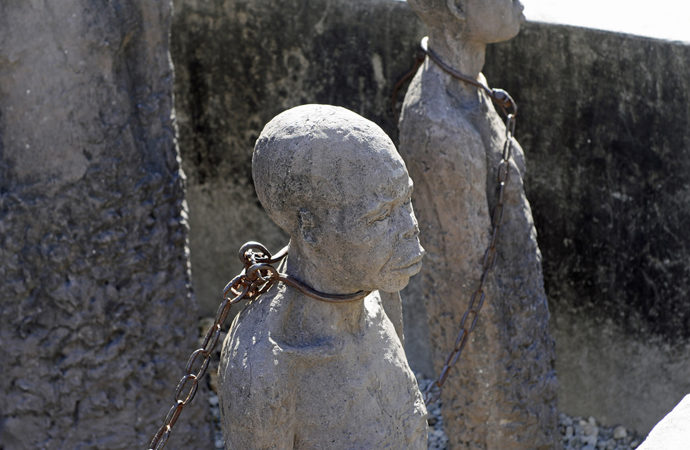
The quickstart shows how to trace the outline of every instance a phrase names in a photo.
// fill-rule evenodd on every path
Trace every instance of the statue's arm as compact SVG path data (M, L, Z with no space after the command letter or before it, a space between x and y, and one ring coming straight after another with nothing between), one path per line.
M227 449L292 449L295 438L295 407L294 394L289 387L289 373L279 355L275 355L269 337L265 336L254 336L237 341L232 340L225 346L219 369L221 416ZM255 342L255 344L243 346L241 342Z

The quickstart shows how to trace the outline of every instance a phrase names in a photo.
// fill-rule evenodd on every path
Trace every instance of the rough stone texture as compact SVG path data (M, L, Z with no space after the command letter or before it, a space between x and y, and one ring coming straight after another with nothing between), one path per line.
M221 415L226 444L230 448L334 448L389 448L426 449L427 445L426 407L393 324L384 313L378 288L392 293L404 288L411 276L419 272L423 255L417 223L411 205L412 184L403 161L389 137L375 124L344 108L322 105L305 105L283 112L265 126L255 146L252 169L258 196L271 219L290 236L289 252L281 271L323 293L342 294L373 290L366 297L346 302L334 303L316 300L285 284L278 284L239 313L225 339L219 369Z
M170 6L163 2L116 1L105 4L82 0L66 0L54 5L49 2L11 1L0 4L0 245L0 284L3 293L0 311L0 405L0 447L7 449L50 448L144 448L171 405L176 380L195 336L196 307L190 296L182 181L175 148L172 115L172 74L168 50ZM190 448L210 440L203 400L181 419L174 436L176 448Z
M485 71L493 85L504 87L516 96L522 110L517 133L529 154L527 187L544 256L543 265L557 349L557 369L560 385L559 404L568 414L598 417L604 424L622 423L645 434L690 388L690 305L687 300L690 287L690 239L685 231L690 220L690 192L687 181L690 159L690 49L687 45L571 27L531 24L513 41L490 48Z
M690 395L688 395L667 415L654 427L648 436L639 448L641 450L680 450L687 449L690 438Z
M176 78L176 101L183 165L189 180L187 196L190 207L190 244L195 292L204 313L215 313L221 288L241 267L236 256L238 247L248 240L258 240L275 251L285 246L288 237L265 216L253 192L250 170L251 151L262 126L282 110L304 103L325 103L343 106L365 115L392 136L397 136L396 118L389 110L390 93L396 80L408 70L414 58L415 39L423 35L414 16L405 3L388 0L319 0L306 2L302 0L176 0L172 39Z
M411 82L403 106L400 123L400 150L417 185L413 199L423 233L420 239L429 253L411 291L402 293L424 299L427 311L435 372L441 371L448 353L454 346L460 322L481 277L483 257L489 241L497 188L496 171L505 139L505 128L487 95L475 87L451 77L428 58ZM525 159L523 150L514 142L494 270L485 283L486 302L459 364L445 384L442 393L445 428L452 448L552 448L558 443L553 343L548 331L549 315L541 270L541 260L529 204L524 194ZM416 0L414 6L430 30L429 45L445 62L470 77L477 77L483 65L486 43L512 38L520 27L520 3L505 2L486 11L469 1L462 2L465 19L461 24L451 13L446 3Z

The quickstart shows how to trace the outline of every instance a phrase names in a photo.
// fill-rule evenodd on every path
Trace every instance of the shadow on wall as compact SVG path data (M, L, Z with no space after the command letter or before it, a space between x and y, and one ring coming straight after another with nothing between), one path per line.
M517 39L489 49L485 73L491 85L507 88L520 104L521 116L517 135L528 157L527 187L543 253L544 275L552 315L551 330L557 341L560 408L573 415L594 415L606 424L620 423L644 433L690 390L690 306L685 300L690 284L690 241L682 226L690 221L690 190L685 180L690 164L690 98L690 46L572 27L527 23ZM187 175L193 285L205 314L214 313L223 284L241 268L235 255L242 242L258 239L277 251L287 239L265 216L253 192L250 167L252 146L264 123L284 109L303 103L326 103L345 106L376 122L395 139L398 131L388 102L393 83L410 68L423 28L404 2L389 0L317 0L246 0L209 2L176 0L171 44L176 73L175 95L183 166ZM406 307L407 352L414 368L428 372L428 343L423 308Z

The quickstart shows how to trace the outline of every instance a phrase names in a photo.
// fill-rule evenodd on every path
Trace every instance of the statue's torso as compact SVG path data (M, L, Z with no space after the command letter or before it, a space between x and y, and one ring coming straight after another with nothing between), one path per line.
M392 324L384 314L377 292L366 298L361 330L356 334L329 336L326 329L322 338L285 336L285 322L289 306L284 301L285 287L269 293L242 313L235 322L224 344L220 368L221 400L228 448L296 448L311 449L334 448L426 448L426 410ZM302 297L301 301L316 301Z
M473 289L481 273L481 262L491 231L491 213L496 201L496 170L501 158L505 137L505 127L486 94L477 90L477 101L467 104L449 94L438 73L422 70L414 78L406 96L400 127L400 151L415 183L414 206L419 219L421 241L428 253L422 270L441 280L449 274L463 274L457 281L464 288ZM523 150L513 138L513 148L508 181L504 198L505 206L500 235L496 277L509 272L508 278L513 278L526 271L535 275L535 286L530 288L534 303L545 302L541 279L540 256L530 209L524 190L525 159ZM423 276L419 276L414 281L419 282Z

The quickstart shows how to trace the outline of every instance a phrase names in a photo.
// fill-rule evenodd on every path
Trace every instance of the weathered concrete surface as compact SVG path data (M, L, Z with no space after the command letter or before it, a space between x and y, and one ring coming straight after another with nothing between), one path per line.
M591 30L532 23L513 41L490 48L485 71L492 85L508 88L521 106L517 134L528 155L527 191L535 214L556 344L560 408L573 415L593 415L606 424L622 423L645 434L690 388L690 305L687 301L690 284L690 239L685 231L690 220L690 189L687 179L690 157L690 46Z
M365 293L350 301L330 302L314 299L293 288L280 283L239 313L224 343L219 370L221 411L223 430L228 448L427 449L426 408L394 326L384 312L378 289L399 292L420 269L424 252L419 241L419 230L411 205L412 184L403 161L389 137L375 124L344 108L327 105L302 105L279 114L264 127L253 152L253 176L258 196L271 219L290 236L290 248L283 270L291 277L319 291L331 294Z
M388 111L390 94L395 81L408 70L414 58L415 39L422 36L420 26L405 3L386 0L320 0L307 2L300 0L228 0L211 2L198 0L176 0L172 39L176 78L176 102L183 166L189 178L188 193L191 232L190 241L194 289L204 312L214 313L219 301L219 293L229 278L242 268L236 257L238 246L249 240L258 240L274 251L287 244L287 236L268 220L254 196L250 172L251 151L262 126L283 109L306 103L325 103L343 106L362 114L379 125L391 136L397 135L395 117Z
M641 450L680 450L687 449L690 442L690 395L686 395L681 402L654 427L648 436L639 448Z
M101 5L82 0L67 0L54 5L36 1L2 2L0 9L0 282L3 294L0 312L0 405L0 446L7 449L34 448L144 448L172 403L173 389L196 333L196 309L189 290L182 180L177 159L172 118L172 74L168 50L170 6L164 2L120 1ZM191 448L211 440L201 397L180 422L175 433L176 448Z

